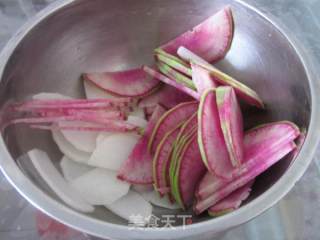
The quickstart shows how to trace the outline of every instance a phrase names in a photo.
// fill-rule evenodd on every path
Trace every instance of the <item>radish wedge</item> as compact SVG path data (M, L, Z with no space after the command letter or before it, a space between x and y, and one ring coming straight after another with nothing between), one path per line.
M145 130L144 134L137 143L127 159L121 166L117 176L120 179L131 183L140 184L149 184L153 182L152 173L152 157L147 149L148 147L148 142L154 128L158 120L163 114L166 110L158 104Z
M215 205L209 208L208 212L210 216L220 216L224 214L232 211L235 210L240 207L241 203L249 197L251 190L252 184L253 186L254 181L251 181L242 187L233 192L225 198L223 199Z
M187 60L191 62L193 62L198 65L210 72L211 77L214 78L215 82L216 82L223 85L227 85L233 87L237 95L238 96L249 104L255 106L259 108L264 108L264 105L262 101L256 92L244 84L235 79L227 74L221 71L212 65L207 62L199 56L195 55L194 53L187 49L183 47L181 47L178 51L179 55L185 60Z
M106 205L111 204L127 194L129 190L130 185L122 181L118 180L116 176L116 172L104 169L96 168L77 178L70 182L71 186L79 192L84 199L88 202L93 205Z
M149 219L152 214L152 205L147 201L139 194L131 190L130 190L127 195L124 196L112 203L104 206L107 208L112 212L124 219L131 221L133 216L139 216L144 223L145 224L147 223ZM139 224L141 224L140 222L139 220Z
M192 76L192 71L189 65L185 62L179 58L173 55L167 53L159 48L157 49L155 49L156 57L157 60L164 63L169 66L190 77Z
M102 89L112 94L123 97L141 97L149 94L159 86L159 81L154 78L148 76L140 67L136 69L128 70L120 72L115 72L93 73L87 73L83 75L84 79L91 82Z
M246 132L244 139L244 160L242 165L238 168L234 169L233 174L233 180L251 171L257 166L264 164L264 163L270 155L277 147L283 145L288 144L293 141L298 137L300 133L298 127L292 123L287 121L282 121L261 125ZM196 194L199 201L208 197L213 193L227 185L228 181L218 178L214 176L209 173L207 173L199 185L198 190Z
M181 91L187 94L196 99L199 99L200 95L199 97L198 93L182 84L177 82L176 80L173 80L155 70L147 66L143 66L144 71L155 78L171 86L176 88Z
M231 162L234 167L238 167L243 161L243 120L241 110L234 91L231 87L218 87L216 90L216 97L221 126L227 148Z
M161 62L157 62L157 66L160 72L165 75L172 79L174 79L176 82L181 84L193 90L196 90L195 86L191 79L188 77L180 73L174 69L167 65Z
M211 88L215 88L217 87L217 83L215 81L210 75L209 71L208 71L197 64L193 62L191 63L192 73L192 79L196 87L199 94L202 95L205 91L206 90Z
M148 150L152 153L154 153L158 145L166 133L173 129L178 125L190 117L193 113L197 111L198 107L198 103L194 101L190 102L182 103L171 109L161 116L161 117L154 128L148 144Z
M138 106L141 107L154 107L158 104L159 104L169 109L183 102L187 102L192 100L193 98L186 94L187 93L182 92L175 88L169 85L165 84L160 87L156 92L150 95L145 97L139 102Z
M74 147L81 151L85 152L92 153L96 147L96 139L98 135L98 132L90 131L77 131L61 130L62 133L66 140L70 142ZM84 122L76 121L69 122L65 121L62 121L58 123L59 128L60 127L70 127L76 125L85 127L89 125L88 124Z
M78 177L79 177L87 172L88 172L91 170L93 170L93 168L87 165L76 162L72 160L65 156L64 155L60 162L60 167L62 171L62 173L64 177L68 182L73 180Z
M96 148L93 152L88 162L88 165L107 169L117 171L119 170L124 161L126 161L139 139L139 136L135 134L128 134L118 133L109 136L103 139L102 142L98 143Z
M200 102L198 113L198 140L202 159L208 169L211 173L216 175L225 179L230 179L233 168L229 156L223 134L221 127L216 100L216 93L214 89L208 89L202 96Z
M84 89L85 93L87 99L112 99L119 98L116 96L111 94L96 86L96 85L89 81L83 80Z
M147 192L141 193L142 197L147 201L148 201L152 204L156 206L168 209L178 209L182 208L176 203L172 203L169 199L168 196L160 197L158 192L156 191L151 191Z
M75 148L64 136L60 131L52 131L52 135L55 142L62 153L72 160L81 163L85 163L86 165L90 157L90 154L86 152L81 151Z
M162 49L170 54L176 54L177 50L180 46L184 46L199 55L203 57L206 61L211 62L216 61L224 57L224 56L230 47L233 35L233 24L232 13L229 6L224 8L220 11L192 29L192 30L185 33L173 40L160 47Z
M73 208L79 211L86 212L94 212L94 207L87 202L79 195L77 191L73 190L68 184L52 163L47 154L39 149L34 149L30 151L29 150L28 155L35 168L40 175L43 179L48 185L57 195L60 199Z

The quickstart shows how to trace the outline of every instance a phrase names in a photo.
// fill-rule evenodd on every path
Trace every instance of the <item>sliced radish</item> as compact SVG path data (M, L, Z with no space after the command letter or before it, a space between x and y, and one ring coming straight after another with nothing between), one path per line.
M193 201L194 194L196 187L203 176L205 174L206 168L202 161L201 156L197 142L197 137L195 133L194 135L185 145L181 153L176 167L176 171L174 175L173 186L175 199L180 205L184 209L191 205Z
M166 133L171 130L184 121L189 118L192 114L196 112L198 107L198 103L196 102L185 102L187 103L182 103L171 109L164 114L162 116L158 121L156 125L153 130L152 134L149 141L148 148L151 153L153 153L161 140Z
M60 166L64 177L68 182L73 180L78 177L79 177L87 172L91 170L93 170L93 168L87 165L76 162L72 160L65 156L64 155L60 162Z
M72 160L78 162L87 164L88 161L90 157L90 154L86 152L81 151L77 149L67 140L65 138L61 132L59 131L52 131L52 135L55 142L62 153Z
M196 99L199 99L199 97L198 93L182 84L173 79L171 79L155 70L147 66L143 66L143 70L148 74L153 77L160 80L161 81L187 94Z
M141 193L142 197L147 201L153 204L153 205L168 209L178 209L182 208L176 203L172 203L169 199L168 196L160 197L157 191L147 191L149 192L145 192Z
M138 141L140 137L135 134L125 134L119 133L121 134L114 134L107 137L101 142L99 143L89 159L88 164L92 166L99 167L111 170L118 171L120 167L130 154Z
M96 147L96 139L99 133L98 132L90 131L77 131L63 130L61 131L66 140L70 142L74 147L81 151L85 152L92 153ZM60 127L69 127L77 125L80 126L88 126L88 124L84 122L76 121L71 122L63 121L64 122L59 122L58 125Z
M218 87L216 90L216 97L221 126L227 148L231 162L234 167L240 166L243 161L243 120L241 110L234 91L232 87Z
M159 49L155 49L156 57L157 60L162 62L173 68L186 75L191 77L192 75L192 71L189 65L185 62L179 58L173 55L169 54L162 50L163 49L157 48Z
M157 62L157 66L160 72L165 75L179 83L193 90L196 90L196 88L194 84L190 78L172 68L164 63L160 62Z
M149 192L154 190L153 185L151 184L133 184L132 186L132 190L133 190L139 193L144 193Z
M142 118L138 116L129 115L127 119L127 122L133 125L137 126L141 128L145 128L147 125L148 123L149 122L144 119L146 118Z
M250 130L246 132L244 139L244 162L239 168L235 168L232 173L233 177L231 178L235 179L249 172L257 166L262 165L267 161L268 157L273 155L270 153L274 152L277 147L287 144L295 140L300 134L299 130L297 126L290 122L284 121L280 121L259 126ZM221 188L223 188L229 181L222 179L207 173L199 185L198 191L196 193L198 201L206 198Z
M83 82L85 93L87 99L113 99L118 98L118 97L107 92L96 86L96 85L89 81L84 80Z
M38 149L34 149L30 151L29 150L28 155L30 159L37 171L43 179L49 186L58 196L60 199L73 208L79 211L86 212L90 212L94 211L94 207L84 200L78 192L72 189L61 175L54 166L46 153Z
M88 202L93 205L108 205L113 203L128 193L130 186L129 184L122 181L118 180L116 176L116 172L106 169L96 168L77 178L70 182L71 186L79 192L84 199Z
M192 100L193 98L188 95L185 93L180 91L174 87L166 84L160 87L156 92L144 98L139 102L138 106L141 107L150 107L154 109L155 105L159 104L169 109L183 102L187 102Z
M139 216L144 223L145 224L149 221L150 217L152 214L152 205L147 201L139 194L135 192L130 190L127 195L124 196L112 203L104 206L107 208L112 212L121 217L131 222L133 216ZM140 221L135 224L141 224Z
M233 87L238 97L239 97L245 101L249 104L253 105L259 108L264 108L264 105L262 101L256 92L244 84L235 79L227 74L221 71L212 65L207 62L199 56L195 55L194 53L187 49L183 47L181 47L178 51L180 56L185 60L192 62L193 62L198 65L210 72L211 77L218 83L223 85L227 85Z
M129 114L129 116L140 117L140 118L145 119L145 114L144 109L139 107L135 107Z
M224 56L230 47L232 39L233 33L233 24L232 13L230 7L226 7L194 28L190 31L184 33L175 39L167 43L161 47L163 50L171 54L176 54L177 49L181 46L183 46L189 49L199 55L203 57L207 61L211 62L216 61L224 57Z
M83 75L85 80L89 81L93 83L102 89L110 93L118 96L127 97L139 97L144 96L150 94L153 90L157 88L160 82L156 79L148 76L140 67L136 69L129 70L118 72L92 73L88 73Z
M120 169L118 173L118 178L127 181L131 183L139 184L148 184L152 183L152 157L147 148L149 139L156 124L158 120L163 114L165 111L165 109L159 105L155 109L155 110L147 126L143 135L135 146L133 150L130 154L128 158L123 164Z
M205 69L197 64L192 62L191 64L192 72L192 79L196 87L199 94L201 95L208 89L217 87L217 83L215 81L210 75L209 71Z
M241 203L249 197L253 183L255 181L251 181L242 187L233 192L225 198L213 206L209 208L208 212L210 216L220 216L224 214L232 211L240 207Z
M198 131L198 140L201 154L204 162L206 166L211 173L223 178L227 179L231 179L233 167L230 160L226 145L221 127L216 100L216 94L214 89L209 89L202 95L199 107L198 114L198 122L199 126Z

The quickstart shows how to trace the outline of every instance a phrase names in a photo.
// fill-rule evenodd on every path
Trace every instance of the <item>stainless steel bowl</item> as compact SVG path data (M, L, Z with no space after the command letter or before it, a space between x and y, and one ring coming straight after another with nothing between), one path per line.
M223 61L217 64L224 70L249 85L258 92L267 105L267 111L258 111L252 108L246 109L246 128L265 122L279 120L290 120L307 129L307 139L296 159L290 156L274 166L256 180L251 197L239 210L218 218L194 217L194 224L184 227L178 226L174 229L153 230L129 229L126 222L101 207L92 214L88 215L77 212L60 201L34 172L28 162L17 160L19 156L34 147L39 147L47 151L53 159L59 159L60 154L51 139L49 133L33 130L19 126L13 127L4 132L1 139L0 164L3 172L20 193L34 205L59 221L85 232L102 237L114 239L181 239L210 238L215 234L250 220L270 207L285 195L302 175L309 164L319 138L319 129L317 125L320 115L318 106L319 80L313 78L313 74L300 47L271 21L255 9L239 1L227 0L135 0L67 0L56 2L41 12L24 26L10 41L2 53L0 63L1 84L0 93L1 105L12 99L23 99L32 94L43 91L58 92L76 97L82 96L83 91L79 76L84 72L123 69L152 62L152 49L174 37L214 13L225 4L230 4L233 10L235 23L235 33L231 49ZM157 209L157 214L177 214L178 213Z

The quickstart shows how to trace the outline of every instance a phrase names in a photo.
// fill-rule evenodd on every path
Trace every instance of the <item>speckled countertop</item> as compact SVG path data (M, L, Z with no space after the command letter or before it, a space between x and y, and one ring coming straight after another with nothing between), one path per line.
M251 221L224 234L218 239L225 240L281 240L285 239L294 240L315 240L320 239L319 229L320 225L320 147L307 172L288 195L275 206L260 216ZM63 226L51 220L33 207L14 190L0 173L0 240L16 240L21 239L28 240L47 239L45 240L96 239ZM248 0L247 2L255 6L275 19L293 32L295 37L303 44L307 53L316 69L320 69L320 0ZM55 0L0 0L0 50L4 46L14 31L37 12Z

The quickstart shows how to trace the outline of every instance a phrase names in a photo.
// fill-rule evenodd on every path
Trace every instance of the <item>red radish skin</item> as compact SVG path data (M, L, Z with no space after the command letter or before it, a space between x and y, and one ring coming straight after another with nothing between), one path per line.
M233 192L225 198L213 206L209 208L208 212L210 216L219 216L224 214L224 213L232 211L240 207L241 203L249 197L254 180Z
M176 88L181 91L189 95L195 99L199 99L199 94L195 91L187 87L180 83L176 82L176 81L169 78L155 70L147 66L144 66L143 68L145 72L159 80L171 86Z
M295 140L299 136L300 132L297 126L290 122L286 121L277 122L261 125L248 131L247 131L244 137L244 160L242 165L238 168L234 169L232 174L234 179L238 177L251 171L255 167L264 163L266 156L270 156L269 152L278 146L283 145ZM206 198L215 192L229 183L229 181L218 178L209 173L207 173L200 183L196 194L198 201Z
M208 89L215 88L218 86L214 79L211 77L209 71L208 71L202 67L195 63L191 62L192 74L192 79L197 89L197 92L201 95Z
M132 152L128 158L121 167L118 173L117 177L122 180L135 184L149 184L153 183L152 170L152 158L151 154L147 150L148 142L154 128L159 118L164 114L165 110L164 108L158 105L155 109L142 137L138 142L134 148Z
M200 102L198 113L198 141L202 158L206 166L211 173L225 179L229 179L232 177L232 173L233 167L230 160L226 145L222 131L221 126L216 100L216 94L215 89L208 89L202 96Z
M255 106L259 108L264 108L264 105L262 101L256 92L247 86L225 73L221 71L197 55L186 48L182 47L178 48L178 53L184 60L192 62L197 64L205 69L210 72L211 77L215 80L216 83L233 87L238 97L239 97L245 101L249 104Z
M206 168L202 161L201 156L197 142L197 136L195 135L187 145L184 152L182 153L181 160L178 167L177 171L178 177L178 189L180 193L181 198L184 209L192 204L196 187L203 176L206 170Z
M148 150L152 153L154 153L158 145L163 138L165 134L176 127L176 126L185 121L185 119L189 118L192 114L196 112L198 108L198 103L194 101L190 102L182 103L171 109L164 114L162 116L159 120L154 128L148 144Z
M161 47L165 52L175 55L179 47L183 46L189 49L199 55L203 57L207 62L213 62L223 58L230 47L233 35L233 22L231 8L228 6L223 9L200 24L189 31L172 40Z
M193 100L193 98L185 93L169 85L165 84L163 84L156 92L140 100L138 106L142 108L145 107L150 107L154 108L155 104L160 104L168 109L172 108L179 104L183 102L187 102Z
M231 87L218 87L216 90L216 96L219 116L223 134L231 162L234 167L240 166L243 161L243 120L241 110L234 91Z
M87 73L83 75L84 79L93 83L97 86L106 91L112 94L122 97L141 97L145 96L149 94L156 89L159 85L159 81L156 79L146 74L141 68L134 69L118 72L91 73Z
M196 203L194 207L194 210L197 215L201 213L210 207L214 205L226 197L234 191L238 189L246 184L255 178L270 167L296 148L296 146L293 142L289 142L279 146L275 149L267 156L265 156L264 160L265 162L258 165L246 173L235 179L233 181L214 193L207 198ZM255 157L257 156L252 156Z

